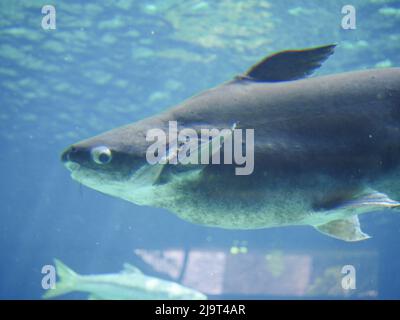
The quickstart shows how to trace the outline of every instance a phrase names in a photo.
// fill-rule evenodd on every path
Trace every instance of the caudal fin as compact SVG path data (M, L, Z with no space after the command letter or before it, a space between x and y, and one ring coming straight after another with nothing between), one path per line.
M44 299L52 298L57 296L71 292L75 290L78 280L79 275L59 260L55 259L54 261L58 278L59 278L59 282L57 282L54 289L48 289L43 296Z

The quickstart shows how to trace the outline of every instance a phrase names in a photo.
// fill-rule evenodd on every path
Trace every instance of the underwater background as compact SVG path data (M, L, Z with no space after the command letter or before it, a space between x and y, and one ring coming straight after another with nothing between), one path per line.
M141 269L145 274L178 282L207 294L209 298L243 299L316 298L375 299L400 298L400 214L395 212L377 212L359 217L364 229L373 239L356 243L347 243L327 237L308 227L291 227L245 231L218 229L189 224L163 209L138 206L100 193L80 185L72 180L60 161L60 153L71 143L159 112L178 103L196 93L230 79L272 52L287 49L338 43L336 51L316 74L325 74L378 67L400 66L400 1L380 0L242 0L164 0L142 1L133 0L69 1L0 0L0 205L0 299L41 299L44 292L41 285L43 265L51 264L56 257L81 274L117 273L125 261ZM342 7L349 4L357 9L357 30L341 29ZM43 30L41 8L48 4L56 6L56 30ZM355 290L344 290L341 285L343 265L353 265L357 272ZM87 299L85 293L72 293L60 298Z

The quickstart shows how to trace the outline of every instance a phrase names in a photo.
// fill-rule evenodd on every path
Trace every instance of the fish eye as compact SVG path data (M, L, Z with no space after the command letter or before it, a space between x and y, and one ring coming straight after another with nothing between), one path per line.
M111 151L108 147L104 146L98 146L100 147L96 147L91 150L91 155L92 159L95 163L104 165L105 164L109 163L112 159L112 155Z

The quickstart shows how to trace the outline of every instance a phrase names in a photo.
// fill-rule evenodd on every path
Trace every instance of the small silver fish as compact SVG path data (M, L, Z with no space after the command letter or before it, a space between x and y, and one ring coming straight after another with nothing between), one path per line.
M168 281L144 275L140 270L133 266L128 264L124 264L124 270L116 274L88 275L80 275L76 273L59 260L55 259L56 270L60 281L56 283L55 289L48 289L43 296L44 299L52 298L61 295L76 291L85 292L89 293L89 299L112 300L203 300L208 298L204 294L171 281Z

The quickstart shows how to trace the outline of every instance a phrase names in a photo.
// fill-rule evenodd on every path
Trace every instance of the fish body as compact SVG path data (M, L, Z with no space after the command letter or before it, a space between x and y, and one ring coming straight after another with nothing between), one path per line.
M55 289L48 289L43 298L50 298L76 291L89 293L89 299L112 300L167 300L171 299L176 300L187 300L191 299L198 300L208 299L205 295L197 291L183 286L177 283L156 278L144 275L139 269L126 263L122 272L115 274L89 275L80 275L76 273L60 261L55 259L56 269L60 282L56 283Z
M400 68L374 69L309 78L303 78L320 66L323 61L333 53L334 45L308 49L284 51L266 58L245 73L228 82L193 97L162 113L75 144L63 152L62 159L72 172L72 177L85 185L107 194L139 204L165 208L188 221L199 224L235 229L253 229L294 225L309 225L330 236L347 241L357 241L369 238L360 228L358 214L388 208L397 208L400 204L395 200L400 198L399 170L400 160ZM234 164L185 165L150 165L146 160L146 152L151 144L146 138L147 131L156 128L167 131L171 121L176 121L178 129L191 128L198 132L205 128L227 129L233 128L254 130L254 170L249 175L236 175ZM113 159L106 163L92 161L95 148L107 148Z

